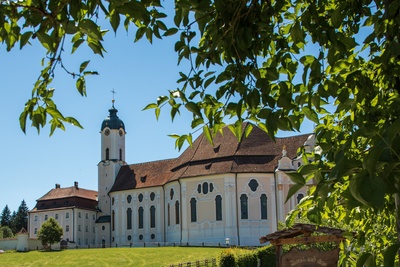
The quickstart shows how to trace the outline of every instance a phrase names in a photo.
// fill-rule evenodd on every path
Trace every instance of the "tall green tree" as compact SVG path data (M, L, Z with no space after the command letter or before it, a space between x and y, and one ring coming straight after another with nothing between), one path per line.
M16 211L13 211L10 218L11 218L10 221L10 227L13 233L16 234L18 230L17 231L16 220L16 215L17 215Z
M103 37L106 32L97 21L98 16L108 20L113 31L117 31L121 24L127 29L136 28L136 41L144 37L151 42L155 38L174 35L176 39L175 49L178 61L189 60L191 68L180 74L179 88L146 107L155 110L157 119L162 108L168 109L173 118L183 110L193 114L192 128L202 128L209 141L225 125L224 118L237 118L230 128L239 138L243 135L240 124L246 120L255 123L272 137L280 130L299 130L305 118L315 123L316 140L320 150L313 154L315 162L304 166L292 177L296 185L291 188L290 195L312 178L316 183L307 199L302 202L302 213L317 224L324 218L331 218L331 222L344 217L349 226L356 226L357 238L353 239L351 248L360 247L358 254L347 256L348 263L372 265L379 263L392 264L399 250L400 222L399 208L400 202L400 96L400 0L323 0L319 1L303 0L175 0L173 14L165 14L160 0L58 1L1 1L0 8L0 39L10 51L17 43L21 49L27 44L38 41L48 51L43 60L44 68L20 117L21 128L25 131L27 120L38 130L49 122L51 134L57 128L65 129L64 122L80 126L75 119L62 115L52 100L54 92L51 83L58 66L67 69L62 60L67 50L67 39L72 39L71 54L83 44L90 47L94 54L104 55ZM77 71L66 70L76 79L76 88L82 95L86 95L85 78L97 72L87 70L89 61L84 61ZM191 143L191 134L176 136L176 144L179 149L186 141ZM384 239L375 239L377 229L383 229ZM378 242L369 250L365 240Z
M28 212L29 210L24 200L23 199L17 211L13 220L13 224L17 234L23 228L27 230L28 218Z
M63 229L53 217L50 217L49 219L42 224L40 229L39 229L37 237L41 242L43 246L47 246L48 244L50 251L51 249L51 245L55 243L60 242L63 234Z
M0 222L0 226L5 226L10 227L11 225L11 212L7 204L2 211L1 216Z

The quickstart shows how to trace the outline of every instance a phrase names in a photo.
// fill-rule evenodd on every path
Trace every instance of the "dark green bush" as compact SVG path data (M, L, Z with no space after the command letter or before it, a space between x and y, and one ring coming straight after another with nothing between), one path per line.
M257 267L258 265L258 251L256 250L247 250L243 249L239 251L238 251L236 259L237 259L237 266L240 267Z
M275 267L276 265L276 260L275 247L271 245L260 248L260 249L257 250L258 254L258 258L260 259L260 267Z
M237 266L235 256L235 251L232 249L225 249L227 250L223 250L218 258L218 266L221 267L235 267Z

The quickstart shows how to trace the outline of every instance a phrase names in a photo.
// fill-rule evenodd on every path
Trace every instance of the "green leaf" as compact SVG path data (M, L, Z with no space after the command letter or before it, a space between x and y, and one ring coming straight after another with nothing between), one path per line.
M384 253L384 267L392 267L396 266L395 263L395 259L399 251L400 247L400 246L397 242L397 244L394 244L387 248L385 252Z
M215 80L215 76L213 76L211 77L205 81L204 86L204 88L206 88Z
M73 125L82 129L84 128L82 126L75 118L71 117L65 117L65 121Z
M292 38L293 42L297 44L297 43L304 42L303 30L302 32L302 30L299 22L295 22L295 23L292 27L290 31L290 35Z
M102 36L102 34L99 27L96 23L89 19L85 19L81 21L78 26L81 30L83 32L91 38L99 41L103 39Z
M196 104L197 103L191 102L189 102L185 104L185 107L191 112L197 116L201 118L202 118L202 116L201 112L199 108Z
M86 85L84 77L79 77L76 82L76 87L78 91L81 95L82 96L86 96Z
M203 128L203 132L209 142L209 143L213 145L213 140L212 135L210 129L206 124Z
M116 33L118 28L120 24L120 14L114 10L114 13L113 11L110 17L110 23L115 33Z
M319 121L317 113L313 110L306 106L302 108L302 110L304 114L308 119L317 124L319 123Z
M25 33L21 35L20 45L20 49L21 49L28 43L30 38L32 37L33 33L34 32L28 31L30 32L25 32Z
M298 171L301 175L305 175L316 172L318 169L318 167L316 165L312 164L305 164L307 165L302 165Z
M304 186L300 184L295 184L291 186L288 192L288 194L286 198L285 203L295 194Z
M152 43L153 32L151 28L146 28L146 32L144 33L146 33L146 37L149 42Z
M140 26L136 32L135 39L134 41L136 42L140 40L142 38L146 31L147 27L143 26L141 28Z
M170 36L175 34L179 31L178 30L177 28L170 28L162 35L165 36Z
M152 104L149 104L144 108L141 110L145 110L157 108L159 106L155 103L150 103Z
M39 31L35 33L43 47L47 49L49 51L55 53L54 38L42 31Z
M161 109L158 107L156 107L155 110L155 114L157 121L159 118Z
M342 11L341 9L337 8L336 8L332 14L331 20L333 27L338 28L341 26L343 20Z
M291 172L293 173L287 172L289 173L286 173L293 182L298 185L304 186L306 182L303 176L299 173Z
M47 107L46 110L46 112L54 118L57 119L65 120L64 116L61 113L58 109L50 107Z
M84 39L81 39L77 40L77 41L73 43L73 45L72 49L71 54L75 52L78 47L84 42Z
M164 31L167 31L167 27L166 26L161 20L157 20L156 23L156 24L159 28L160 29Z
M86 68L90 61L86 61L82 63L81 62L80 69L80 73L82 73Z
M103 58L103 50L101 44L99 42L89 41L88 40L88 45L92 50L95 54L98 54L102 56Z
M20 115L19 117L20 127L23 132L26 133L26 122L28 114L28 113L25 109Z
M363 253L358 259L356 265L356 267L359 267L370 266L372 265L368 265L372 263L373 259L373 255L370 253Z

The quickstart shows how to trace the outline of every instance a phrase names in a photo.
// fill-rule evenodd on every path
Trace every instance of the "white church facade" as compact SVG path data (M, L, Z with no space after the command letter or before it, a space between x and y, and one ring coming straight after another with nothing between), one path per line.
M117 115L117 110L113 107L108 118L101 125L101 160L98 166L99 211L97 233L98 242L111 246L141 245L145 243L159 243L176 244L187 243L195 245L206 244L225 244L227 237L231 245L252 246L259 245L259 237L277 230L278 221L284 221L286 215L300 200L306 193L306 187L301 190L285 204L286 197L292 183L286 172L295 170L303 163L297 155L297 149L304 145L306 150L311 151L315 144L314 135L304 135L282 138L276 138L275 142L263 131L257 127L248 123L243 124L243 133L249 127L254 127L249 136L239 141L227 127L210 143L202 133L193 143L193 146L186 149L178 158L133 164L125 164L125 125Z
M260 237L276 231L279 221L284 221L286 215L300 200L306 193L306 186L285 203L288 191L293 184L285 172L296 170L303 163L296 150L303 145L308 152L315 147L314 135L304 135L282 138L270 139L264 131L249 123L243 123L243 133L247 127L253 127L249 136L239 141L227 128L223 128L223 134L218 134L211 145L202 133L178 158L133 164L127 164L125 160L125 138L126 134L124 122L118 117L113 103L108 116L101 125L101 159L98 165L98 189L95 206L90 202L94 196L84 195L90 206L75 207L75 211L80 212L91 219L87 221L88 237L83 237L79 245L102 246L108 247L125 246L141 246L152 243L170 244L209 245L225 244L228 238L231 245L250 246L258 246ZM32 232L39 224L34 222L38 206L29 215L30 237L36 237ZM67 237L69 242L78 243L78 234ZM59 221L67 234L65 220ZM41 216L45 216L47 210L39 208ZM78 232L78 221L73 231ZM52 216L49 208L47 215Z

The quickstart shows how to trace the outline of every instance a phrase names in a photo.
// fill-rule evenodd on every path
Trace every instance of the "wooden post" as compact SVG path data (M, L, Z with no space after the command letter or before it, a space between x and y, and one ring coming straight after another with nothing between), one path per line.
M282 245L277 245L275 246L276 248L276 267L281 267L281 263L282 251Z

